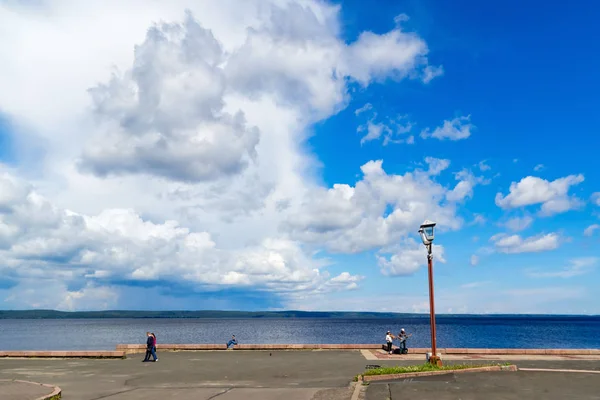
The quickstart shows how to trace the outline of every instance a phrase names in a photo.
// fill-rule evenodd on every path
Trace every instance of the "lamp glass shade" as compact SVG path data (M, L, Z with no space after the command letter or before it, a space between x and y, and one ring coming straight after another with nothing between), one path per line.
M427 238L425 233L423 229L420 229L419 232L422 241L425 246L429 245L431 243Z
M432 242L434 239L434 226L427 226L423 227L423 230L425 238L430 242Z

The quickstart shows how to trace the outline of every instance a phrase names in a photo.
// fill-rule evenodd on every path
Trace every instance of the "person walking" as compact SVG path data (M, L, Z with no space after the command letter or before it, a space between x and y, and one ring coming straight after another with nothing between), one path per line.
M145 357L143 361L144 362L148 362L152 353L152 351L154 340L151 333L147 331L146 336L147 334L146 350Z
M387 351L391 356L392 352L392 348L393 340L394 336L391 333L391 331L387 331L386 336Z
M156 352L156 346L157 342L156 335L153 333L151 333L152 342L151 351L151 352L153 359L154 362L158 361L158 358Z
M226 344L226 348L229 349L230 346L234 345L234 346L238 344L237 340L236 339L235 335L232 335L232 339Z

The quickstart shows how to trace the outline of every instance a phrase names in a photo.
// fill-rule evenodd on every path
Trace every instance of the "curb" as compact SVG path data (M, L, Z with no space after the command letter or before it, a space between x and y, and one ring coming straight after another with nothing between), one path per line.
M533 368L519 368L520 371L531 372L550 372L569 373L573 373L594 374L600 374L600 370L585 370L563 369L553 369Z
M449 370L436 371L414 372L384 375L371 375L363 376L363 381L365 382L389 380L396 380L419 377L450 374L463 373L490 372L506 371L515 372L518 370L517 365L511 365L507 366L496 366L472 368L465 369Z
M126 358L126 353L123 351L0 351L0 358L58 358L62 359L67 358L81 358L104 359L122 359Z
M42 396L31 400L58 400L62 398L62 391L60 387L47 384L42 384L42 383L20 380L0 380L6 382L13 382L41 386L46 387L53 390L50 394Z
M367 349L374 350L380 349L382 345L372 344L238 344L233 349L237 351L281 351L300 350L309 351L320 350L355 351ZM207 351L226 350L226 344L157 344L157 351ZM124 352L127 354L141 353L145 352L146 346L142 344L118 344L115 350Z

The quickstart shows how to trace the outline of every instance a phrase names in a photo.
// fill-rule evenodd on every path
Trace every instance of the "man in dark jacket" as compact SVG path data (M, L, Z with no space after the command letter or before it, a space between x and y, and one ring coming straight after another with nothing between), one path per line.
M150 359L151 354L152 356L152 352L154 345L154 339L150 332L147 332L147 340L146 345L147 345L145 357L143 361L147 363Z

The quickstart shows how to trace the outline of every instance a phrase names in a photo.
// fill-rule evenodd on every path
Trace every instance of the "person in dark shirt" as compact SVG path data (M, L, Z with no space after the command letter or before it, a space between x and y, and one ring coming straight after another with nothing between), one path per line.
M399 347L402 354L407 353L408 351L406 344L406 340L412 335L407 334L404 328L403 327L397 337L400 343Z
M235 335L232 335L232 339L226 344L227 348L227 349L232 345L237 345L238 343L236 339Z
M153 338L151 333L147 331L146 336L147 334L146 350L145 357L143 361L145 362L149 361L150 357L152 353L152 349L154 346L154 338Z

